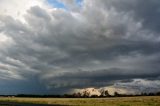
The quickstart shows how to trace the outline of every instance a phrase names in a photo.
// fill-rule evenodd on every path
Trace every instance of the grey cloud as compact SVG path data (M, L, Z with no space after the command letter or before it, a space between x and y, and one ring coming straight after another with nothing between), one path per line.
M160 4L159 0L147 0L149 1L141 0L133 0L129 1L125 0L105 0L107 1L102 1L97 4L99 4L105 6L103 7L111 8L115 8L117 11L122 12L129 13L133 14L133 15L136 20L142 21L144 27L147 28L149 29L147 30L155 30L153 31L159 32L158 28L159 26L159 19L160 15L159 8L160 10L159 6Z
M107 85L111 85L118 81L129 80L137 78L145 79L154 78L152 77L158 78L160 75L159 69L160 57L159 53L160 51L159 47L160 41L158 35L158 20L159 16L157 12L151 12L157 10L158 10L158 1L130 1L124 0L120 1L116 0L108 1L110 0L96 1L84 0L83 5L79 11L69 11L61 9L50 10L37 6L31 7L24 16L25 23L15 19L10 16L0 16L0 21L3 25L0 29L4 34L12 39L14 43L3 50L0 54L0 63L12 67L16 67L15 69L11 68L10 72L15 72L16 75L25 79L25 81L19 78L20 84L26 81L31 86L35 84L40 87L38 91L47 90L46 86L58 92L57 87L62 90L73 88L95 86L99 87ZM5 72L9 72L9 69L0 66L0 78L10 76ZM32 77L36 81L32 85ZM146 3L144 7L139 5ZM147 17L150 15L156 15L153 17ZM32 89L37 89L34 85ZM10 75L14 78L13 74ZM149 8L153 6L155 8ZM49 89L48 92L52 92Z
M49 86L58 87L82 88L87 87L99 87L111 85L117 81L122 81L127 79L129 80L135 78L145 78L143 79L150 78L156 78L160 76L156 74L158 73L141 73L141 70L136 70L136 72L134 72L134 70L116 69L115 67L114 69L110 69L106 70L107 69L102 70L98 70L90 71L92 70L85 71L69 72L65 72L62 74L50 78L48 77L47 81L49 85ZM131 72L128 72L129 71Z
M38 18L41 18L46 20L50 20L50 17L48 13L43 9L38 6L33 6L35 7L31 7L29 11L28 9L28 13Z
M138 94L145 93L154 93L159 92L160 83L159 80L151 80L137 79L133 79L133 80L126 83L122 82L121 82L114 84L114 87L117 88L121 88L126 89L130 91L132 90L133 91Z

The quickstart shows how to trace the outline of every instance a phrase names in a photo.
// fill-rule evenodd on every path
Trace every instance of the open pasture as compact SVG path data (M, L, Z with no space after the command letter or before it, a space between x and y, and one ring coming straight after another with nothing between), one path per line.
M5 97L1 97L0 100L0 106L11 106L12 103L14 104L12 106L41 106L39 105L46 106L160 106L160 97L158 96L150 96L148 97L123 97L105 98L23 98Z

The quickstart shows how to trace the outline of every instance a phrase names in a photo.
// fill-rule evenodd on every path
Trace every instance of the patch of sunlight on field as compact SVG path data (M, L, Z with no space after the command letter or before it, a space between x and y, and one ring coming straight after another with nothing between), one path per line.
M152 96L148 97L125 97L109 98L0 98L0 102L10 102L25 103L42 104L59 105L76 106L160 106L160 96Z

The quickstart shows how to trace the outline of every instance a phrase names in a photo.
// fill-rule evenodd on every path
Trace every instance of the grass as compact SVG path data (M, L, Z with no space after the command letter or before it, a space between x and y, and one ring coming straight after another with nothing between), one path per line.
M0 102L9 102L24 103L41 104L59 105L76 106L160 106L160 96L150 96L148 97L125 97L109 98L8 98L0 98Z

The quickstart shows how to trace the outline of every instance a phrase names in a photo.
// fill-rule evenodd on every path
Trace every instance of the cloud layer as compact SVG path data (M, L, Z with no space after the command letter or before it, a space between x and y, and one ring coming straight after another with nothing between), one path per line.
M53 7L46 1L42 0L35 0L34 2L31 0L25 0L21 1L13 0L11 4L9 0L2 0L0 3L0 76L0 88L11 87L14 89L2 90L0 92L25 93L33 92L36 93L58 93L75 88L92 87L101 87L123 82L128 83L130 80L135 79L150 80L159 82L160 74L160 41L159 30L160 20L159 22L160 14L160 0L129 0L83 0L80 7L75 0L60 0L68 9ZM27 6L23 7L24 2Z

